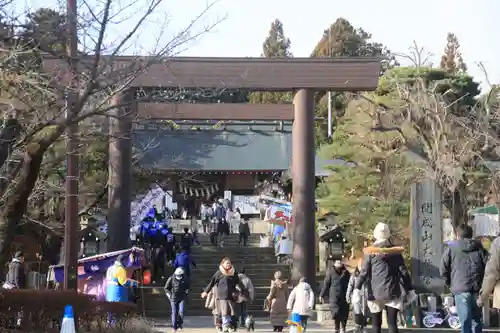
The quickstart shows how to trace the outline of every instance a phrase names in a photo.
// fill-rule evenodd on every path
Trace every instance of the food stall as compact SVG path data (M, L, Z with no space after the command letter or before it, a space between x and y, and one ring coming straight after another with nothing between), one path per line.
M136 270L141 269L146 265L145 254L144 249L133 247L129 249L105 253L83 258L78 261L78 290L79 292L95 296L97 300L104 300L106 292L106 273L109 267L113 265L119 255L129 258L123 262L128 276L130 279ZM49 271L47 275L47 284L53 282L61 284L64 278L64 265L54 265L49 267Z

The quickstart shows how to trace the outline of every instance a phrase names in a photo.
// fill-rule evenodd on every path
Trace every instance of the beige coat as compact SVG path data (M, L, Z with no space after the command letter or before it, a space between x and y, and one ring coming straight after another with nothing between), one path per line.
M300 282L292 291L289 296L287 304L287 309L293 313L305 316L310 316L314 305L315 297L314 293L310 285L304 282Z
M493 295L493 307L499 309L500 309L500 237L496 237L493 241L490 248L490 256L487 262L483 281L482 286L481 298L483 299L483 302L487 302L492 293Z
M276 279L271 282L270 292L267 298L270 302L270 320L272 326L286 326L285 322L288 315L286 306L288 297L288 286L286 282L279 279Z

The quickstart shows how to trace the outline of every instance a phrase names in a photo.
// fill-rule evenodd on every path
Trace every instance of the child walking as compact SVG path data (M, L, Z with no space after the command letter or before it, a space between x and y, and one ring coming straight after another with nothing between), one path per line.
M306 281L303 276L299 281L299 283L292 291L289 296L287 304L287 310L291 312L292 322L296 318L300 325L305 332L307 325L307 321L309 317L314 306L315 295L310 285Z

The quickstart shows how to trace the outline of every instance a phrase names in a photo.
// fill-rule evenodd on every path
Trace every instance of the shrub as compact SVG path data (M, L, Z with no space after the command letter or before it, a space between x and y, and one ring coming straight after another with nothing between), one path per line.
M16 332L28 332L32 333L59 332L65 306L72 305L80 327L86 332L99 332L110 331L108 316L112 316L114 324L113 331L127 327L138 311L135 305L126 303L112 303L96 301L92 296L80 294L74 291L34 290L1 290L0 295L0 332L10 332L14 327Z

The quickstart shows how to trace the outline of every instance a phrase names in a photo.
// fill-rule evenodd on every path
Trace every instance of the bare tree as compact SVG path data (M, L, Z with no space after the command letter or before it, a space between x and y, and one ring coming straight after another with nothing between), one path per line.
M16 229L23 219L29 205L34 205L60 193L61 189L49 179L62 176L55 169L52 173L49 168L59 166L63 158L62 149L66 131L68 127L95 117L109 116L113 110L127 105L114 105L110 103L114 96L130 87L131 83L153 63L168 62L168 57L176 54L219 23L219 18L207 23L207 16L215 2L210 4L180 31L172 36L166 36L167 21L161 11L162 0L138 0L125 4L107 0L99 2L82 1L78 19L79 35L79 56L75 59L69 59L63 49L53 48L37 39L23 40L21 36L12 36L0 50L0 62L2 69L0 108L4 121L0 131L0 198L0 267L4 267ZM155 36L155 42L147 50L136 46L138 39L146 27L155 29L147 33ZM95 138L84 126L77 153L82 153L89 140ZM117 56L132 53L132 47L136 53L125 63L117 61ZM73 96L74 111L68 114L66 96ZM76 63L76 70L72 72L70 64ZM19 21L14 24L21 26L25 23Z
M455 226L468 221L467 194L475 180L474 176L481 164L484 154L483 145L491 135L491 126L484 121L484 109L480 103L471 106L462 103L462 98L457 98L453 91L441 81L430 82L425 74L433 70L429 68L414 68L410 79L396 76L388 78L394 90L381 98L373 98L367 94L362 97L371 105L366 111L371 113L374 121L372 130L378 132L397 133L397 139L391 143L395 152L402 153L412 160L421 176L433 178L442 189L444 194L444 202L449 210Z

